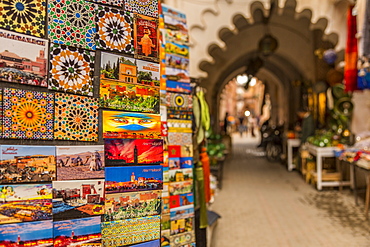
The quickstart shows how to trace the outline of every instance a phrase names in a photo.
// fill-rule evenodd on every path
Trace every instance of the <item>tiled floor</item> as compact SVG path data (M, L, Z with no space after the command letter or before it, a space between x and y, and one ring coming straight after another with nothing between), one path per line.
M289 172L281 163L270 163L255 149L259 140L233 135L233 155L225 166L224 173L223 188L219 191L210 209L220 214L222 218L219 220L212 239L212 247L270 247L319 247L323 246L332 247L356 246L366 247L370 246L370 220L365 220L363 202L361 201L359 206L355 206L353 196L348 188L340 192L336 189L327 188L319 192L312 186L305 183L298 171Z

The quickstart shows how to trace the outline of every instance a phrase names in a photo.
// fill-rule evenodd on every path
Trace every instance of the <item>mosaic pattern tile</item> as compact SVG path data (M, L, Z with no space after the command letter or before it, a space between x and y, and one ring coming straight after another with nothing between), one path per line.
M26 139L34 139L53 140L53 117L54 109L53 94L44 92L40 92L17 89L4 88L3 95L3 108L4 112L3 125L3 138Z
M124 0L89 0L89 1L101 4L105 4L108 5L121 7L124 6Z
M94 4L81 0L50 0L48 4L48 15L49 19L48 26L48 32L49 38L52 42L66 45L79 47L92 50L95 50L95 43L94 39L96 30L95 29L95 11Z
M134 23L132 14L119 9L103 6L99 6L98 11L96 17L96 33L96 42L97 48L106 50L110 51L123 52L129 54L133 54L134 50Z
M0 27L6 29L39 37L45 37L45 28L46 6L46 1L42 0L2 0L0 3Z
M125 10L135 13L141 14L146 16L155 17L157 18L158 16L158 0L126 0L125 3Z
M95 52L83 49L57 44L52 44L50 50L50 68L49 89L82 95L93 96L93 80L94 68Z
M55 96L55 115L54 138L61 140L95 141L99 140L98 139L98 103L97 99L87 97L57 93Z

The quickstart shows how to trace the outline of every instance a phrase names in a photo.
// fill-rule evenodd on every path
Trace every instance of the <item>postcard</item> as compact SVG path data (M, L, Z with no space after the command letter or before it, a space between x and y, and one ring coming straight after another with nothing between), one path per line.
M165 27L166 28L176 30L181 30L185 32L189 31L188 30L185 13L179 11L167 5L163 4L162 5L162 9L164 17Z
M177 158L181 157L181 146L179 145L169 145L168 148L169 158Z
M173 68L181 70L189 71L189 59L184 57L172 54L166 54L165 61L165 63L166 67ZM189 86L190 88L190 85Z
M100 79L108 79L117 81L121 82L130 83L134 84L137 83L137 68L136 59L120 55L113 54L105 52L101 52L101 60Z
M190 75L189 71L185 70L178 69L176 68L166 67L166 72L165 70L166 75L166 79L172 81L174 81L186 83L190 83Z
M187 93L191 93L191 84L187 82L181 82L169 80L167 80L166 89L167 91L172 92Z
M152 113L159 114L159 104L160 100L159 93L159 89L148 86L136 85L138 84L124 83L116 80L104 79L100 79L100 106L104 108L108 108L120 110L139 112Z
M180 158L178 157L170 157L169 159L168 157L169 168L170 170L175 169L180 169Z
M169 54L178 55L176 56L181 56L188 59L189 57L189 46L176 43L172 42L166 42L165 47L165 52Z
M1 159L0 163L1 167L0 178L0 183L12 183L35 182L49 182L55 179L56 175L55 154L55 146L32 146L10 145L1 145Z
M171 132L168 133L168 142L172 144L173 145L187 145L189 148L191 144L192 146L192 134L190 133Z
M0 54L0 64L2 64L0 71L0 80L15 83L32 85L36 86L47 87L48 57L48 40L32 37L18 33L5 30L0 30L0 41L1 45Z
M179 182L192 180L193 178L193 172L192 168L184 168L186 169L182 169L170 170L169 172L170 178L169 176L170 182L170 183L175 182Z
M0 224L4 224L22 222L31 221L52 220L52 188L51 184L19 184L17 185L0 185Z
M193 114L192 109L185 110L181 109L169 108L171 107L167 108L167 118L170 119L179 119L188 120L192 120L193 116Z
M161 124L159 115L143 113L128 112L114 111L103 111L103 138L127 138L134 139L138 138L145 139L160 139L161 135Z
M27 222L22 223L1 225L0 230L0 246L4 246L8 247L15 246L27 246L44 247L53 246L53 223L50 219L45 221Z
M193 181L191 180L187 180L189 181L175 182L170 183L169 188L170 195L176 195L188 193L192 192L193 186Z
M180 168L193 168L193 158L191 157L181 157L180 160Z
M163 181L164 183L168 183L169 181L169 169L168 171L169 167L163 167ZM168 168L167 169L167 170L164 169Z
M162 247L161 244L160 240L158 239L159 240L155 240L151 241L138 244L130 246L133 247Z
M128 245L158 239L160 239L160 216L159 215L155 216L150 216L139 218L129 219L117 221L103 222L102 226L103 246L111 246L109 247Z
M70 220L58 221L54 222L54 230L53 228L54 236L54 247L62 247L85 246L96 247L101 246L101 220L99 216L95 216L97 217L92 217L80 219L74 219Z
M155 165L150 166L141 166L119 167L106 167L106 176L105 191L107 194L127 192L137 191L154 190L161 190L163 187L163 171L161 166Z
M164 231L162 227L161 234L161 247L169 247L170 245L170 229L165 230Z
M162 214L161 217L161 228L162 232L164 230L169 230L170 228L170 214Z
M169 214L170 212L170 197L168 192L162 192L162 212L160 213L165 214Z
M163 161L163 140L159 139L104 139L105 147L105 154L107 167L108 166L141 165L157 164L161 164Z
M53 181L53 220L61 220L86 217L100 215L104 213L104 179L96 179L94 180L82 180L60 181Z
M178 93L167 92L166 96L167 102L167 107L176 109L177 110L190 110L192 107L192 95L188 94L184 94Z
M137 78L137 82L140 84L154 87L159 88L160 86L160 65L157 63L150 62L141 60L137 60L137 74L138 72Z
M190 205L194 203L194 198L193 193L188 193L186 194L182 194L178 195L170 196L170 206L171 208L175 208L185 206Z
M190 120L184 120L172 119L168 119L167 121L168 127L168 131L171 132L177 132L188 133L192 133L192 121Z
M57 180L70 180L81 179L104 178L105 176L104 168L105 166L104 149L104 145L91 145L87 146L56 146L57 164Z
M132 218L136 218L155 215L159 215L161 212L161 193L163 193L160 190L156 191L134 192L124 193L106 194L105 205L104 221L114 221Z
M194 205L190 204L190 205L183 206L175 208L171 208L170 211L170 215L171 221L182 219L184 219L194 217Z
M184 45L189 45L189 34L186 30L182 30L178 29L177 30L171 29L165 29L163 34L164 38L165 41L168 42L176 43Z
M142 15L135 14L135 36L134 34L135 40L134 42L135 46L135 57L139 59L143 59L158 62L159 60L159 38L158 23L158 19Z
M180 233L190 232L194 230L194 225L193 227L194 222L194 218L192 217L183 219L175 220L171 220L171 235L182 234Z
M182 145L181 148L181 157L193 157L193 145Z
M174 244L170 246L177 247L181 247L186 246L190 244L192 244L189 246L194 246L193 244L195 241L195 235L194 231L189 231L191 232L187 232L170 236L170 242Z

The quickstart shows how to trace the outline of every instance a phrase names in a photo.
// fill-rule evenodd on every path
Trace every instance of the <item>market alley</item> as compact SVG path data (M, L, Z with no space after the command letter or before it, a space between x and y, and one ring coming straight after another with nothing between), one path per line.
M280 246L303 247L333 246L337 247L346 246L370 246L370 220L366 220L364 214L364 202L360 199L360 205L356 207L351 191L347 188L340 192L336 189L327 188L319 192L311 185L305 183L301 175L296 171L288 172L285 166L279 163L270 163L256 147L258 142L256 138L241 138L237 135L233 135L233 153L224 167L223 185L221 190L217 193L211 209L221 215L213 234L211 247L228 247L269 246L276 247Z

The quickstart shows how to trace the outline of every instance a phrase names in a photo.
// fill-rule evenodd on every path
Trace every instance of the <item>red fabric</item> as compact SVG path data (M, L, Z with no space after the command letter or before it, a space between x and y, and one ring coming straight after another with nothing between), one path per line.
M211 199L210 179L210 162L206 149L203 148L201 153L200 154L200 160L202 163L204 175L204 186L206 202L208 203Z
M349 6L347 14L347 39L345 55L344 81L345 85L345 92L349 92L357 90L357 71L358 51L357 42L358 42L356 37L357 29L356 16L352 15L353 6Z

